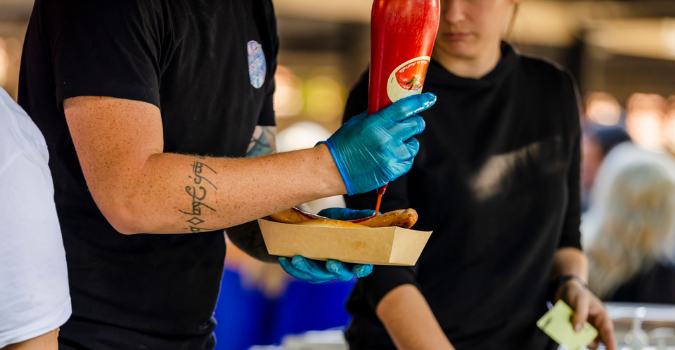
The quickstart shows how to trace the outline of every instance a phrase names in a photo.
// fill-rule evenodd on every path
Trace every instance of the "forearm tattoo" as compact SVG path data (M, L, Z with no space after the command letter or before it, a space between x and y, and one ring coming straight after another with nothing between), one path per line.
M276 127L272 126L256 126L254 133L249 143L247 150L246 156L249 157L260 156L270 154L276 152Z
M191 210L178 210L188 218L186 221L189 225L188 228L192 233L196 233L206 231L213 231L214 229L208 228L205 224L205 220L202 214L204 214L203 209L209 210L216 213L216 209L206 203L208 193L213 189L218 189L214 183L206 177L212 174L218 174L215 170L201 161L205 157L196 157L200 160L195 160L191 165L192 175L188 175L189 181L189 185L185 186L185 190L191 200Z

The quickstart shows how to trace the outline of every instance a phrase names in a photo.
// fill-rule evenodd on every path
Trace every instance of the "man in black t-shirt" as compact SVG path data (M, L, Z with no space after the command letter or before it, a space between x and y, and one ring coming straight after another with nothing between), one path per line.
M278 43L272 3L268 0L198 1L176 0L62 0L36 0L25 40L20 77L19 101L44 134L50 153L50 165L55 185L55 199L66 251L74 316L61 328L60 349L210 349L214 347L212 314L216 303L225 254L224 227L233 243L260 260L277 261L267 253L255 219L318 198L347 193L360 193L376 188L408 171L418 150L411 137L424 129L422 120L412 116L434 104L434 95L419 95L396 104L386 110L339 129L326 143L307 150L263 156L274 151L274 115L272 105ZM338 263L340 270L331 272L342 278L351 273ZM284 267L299 270L295 275L312 279L300 266ZM366 148L385 151L362 152Z

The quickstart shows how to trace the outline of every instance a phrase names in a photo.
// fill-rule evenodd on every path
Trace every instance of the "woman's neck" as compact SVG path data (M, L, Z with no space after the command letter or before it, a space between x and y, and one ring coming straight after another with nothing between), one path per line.
M464 57L454 56L442 49L434 50L432 56L436 60L446 69L455 75L460 77L467 78L479 79L486 75L493 70L501 59L501 50L500 45L495 48L491 48L488 52L483 53L474 57Z

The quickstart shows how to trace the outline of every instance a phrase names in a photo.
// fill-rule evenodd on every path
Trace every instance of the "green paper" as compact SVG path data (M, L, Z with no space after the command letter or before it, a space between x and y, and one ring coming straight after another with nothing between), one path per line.
M597 330L589 323L585 322L583 328L579 333L575 332L572 323L574 312L564 301L559 300L552 309L547 312L537 323L538 327L559 344L564 345L570 350L582 350L596 338L598 334Z

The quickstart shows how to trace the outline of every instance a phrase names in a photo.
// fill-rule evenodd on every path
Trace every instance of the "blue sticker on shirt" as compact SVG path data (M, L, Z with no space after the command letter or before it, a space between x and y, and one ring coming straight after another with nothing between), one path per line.
M247 43L247 48L248 64L250 81L251 85L255 88L260 88L263 84L265 80L266 72L266 63L264 54L263 50L261 46L258 42L252 40Z

